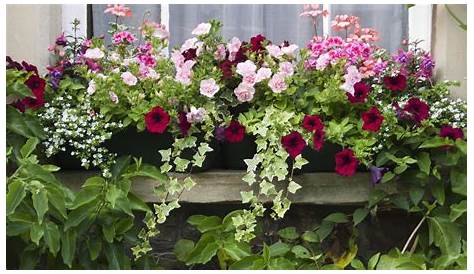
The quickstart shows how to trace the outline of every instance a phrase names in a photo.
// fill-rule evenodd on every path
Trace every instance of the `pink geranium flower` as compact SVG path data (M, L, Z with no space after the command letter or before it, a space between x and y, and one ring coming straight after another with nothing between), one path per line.
M112 5L113 4L108 4L106 10L105 8L104 13L110 13L116 16L121 17L128 17L132 16L132 13L130 8L125 6L125 5L118 4Z

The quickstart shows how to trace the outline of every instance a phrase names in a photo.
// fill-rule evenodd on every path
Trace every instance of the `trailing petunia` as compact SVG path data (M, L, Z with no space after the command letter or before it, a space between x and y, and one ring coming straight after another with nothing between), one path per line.
M375 132L379 131L381 125L384 119L377 107L373 106L370 110L362 113L362 117L363 123L362 129L368 131Z
M366 84L363 82L358 82L353 85L354 92L353 94L346 92L349 101L354 104L359 103L365 103L367 97L370 91L370 87Z
M445 125L441 127L439 135L441 137L446 137L452 140L463 139L464 137L464 133L462 129L461 128L457 128L447 125Z
M359 162L355 156L353 151L350 149L344 149L336 154L335 156L335 160L336 164L335 171L339 174L343 176L353 176L355 173Z
M236 143L240 142L244 139L245 133L246 132L245 127L235 120L232 120L229 125L229 126L225 128L224 132L225 138L226 141L230 143Z
M302 126L303 128L309 132L313 132L319 129L323 129L324 127L324 125L318 115L310 115L306 114L303 119Z
M383 80L385 87L393 92L400 92L405 90L407 86L407 78L403 74L399 74L399 75L393 77L385 76Z
M281 138L281 143L284 149L287 151L291 158L295 159L297 156L301 154L303 150L306 146L306 141L305 141L300 133L296 131L292 131L291 133Z
M160 106L156 106L151 109L145 116L145 122L147 130L152 133L163 133L166 129L170 121L170 117L168 113L162 108Z

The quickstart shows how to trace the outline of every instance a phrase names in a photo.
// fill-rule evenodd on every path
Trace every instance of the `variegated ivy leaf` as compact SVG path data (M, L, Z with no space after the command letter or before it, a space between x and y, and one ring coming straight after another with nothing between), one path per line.
M268 144L267 141L268 140L262 139L257 139L255 142L257 146L257 152L259 152L266 149Z
M189 191L195 184L196 186L196 184L192 178L190 177L186 177L183 181L183 185L185 189Z
M174 163L176 166L176 171L181 172L185 171L187 168L190 162L189 160L178 157L176 157L174 161Z
M291 180L289 183L288 188L287 188L289 192L293 194L298 190L301 188L301 187L302 186L297 183Z
M170 178L169 180L167 189L170 194L173 195L173 194L181 192L183 190L183 186L179 183L177 178Z
M208 143L201 143L199 147L198 146L198 151L200 155L204 155L208 152L214 151L213 150L209 145Z
M232 216L232 220L234 227L238 228L239 227L243 225L244 225L244 220L242 216L242 215L239 214L237 215L233 217Z
M242 179L243 181L248 183L249 186L253 184L253 182L254 184L256 180L255 176L256 177L255 173L252 171L248 172L242 177Z
M162 197L163 199L167 192L167 189L165 185L161 184L162 185L156 186L154 187L153 191L155 195L161 199Z
M247 172L255 172L257 168L257 167L261 160L260 160L257 155L259 154L255 154L253 158L251 159L244 159L244 161L247 165Z
M280 191L273 201L273 205L272 210L275 212L271 214L271 217L275 219L279 218L283 218L286 212L289 210L290 206L291 203L289 199L285 197L286 198L281 199L281 197L282 191Z
M202 167L202 165L205 159L205 155L199 154L201 153L197 153L193 155L193 165L198 167Z
M266 136L268 131L268 128L265 126L260 126L260 128L259 126L255 132L257 134L261 136Z
M307 164L309 162L304 158L303 158L301 154L299 155L295 158L294 167L294 168L299 169L303 168L301 167Z
M267 181L265 180L264 180L259 184L260 188L260 192L265 195L268 196L275 194L276 194L275 186Z
M253 191L242 191L241 190L240 195L241 193L242 203L247 203L251 202L254 198L254 194Z
M166 173L170 171L172 167L171 166L168 162L166 162L160 167L160 171L163 173Z
M188 137L184 138L184 141L183 142L184 148L191 148L196 146L197 137L190 135L192 136L186 136Z
M159 150L160 156L161 154L162 161L166 162L170 161L171 152L171 148L164 150Z

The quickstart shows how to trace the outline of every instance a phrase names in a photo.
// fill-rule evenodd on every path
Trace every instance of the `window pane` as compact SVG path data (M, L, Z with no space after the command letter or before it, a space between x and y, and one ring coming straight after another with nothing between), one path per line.
M393 52L400 48L402 40L408 38L408 10L405 5L387 5L375 4L369 5L355 4L351 5L339 4L341 5L335 4L330 6L330 12L331 20L336 15L343 15L341 14L353 15L359 17L361 27L371 27L376 29L379 33L380 39L376 44ZM344 35L342 32L331 32L332 35Z
M249 38L258 34L262 34L275 43L280 43L286 40L297 44L301 47L306 45L313 35L313 29L311 21L309 18L299 16L303 9L303 5L233 5L170 5L170 43L171 47L182 44L187 39L192 37L191 32L197 24L213 19L220 20L224 25L222 32L225 38L229 39L235 36L242 40L248 40ZM322 31L322 20L318 21L318 31L320 35Z
M145 18L159 23L161 18L160 9L160 5L137 4L133 5L125 5L131 8L132 12L132 16L130 17L120 18L121 22L129 26L133 27L133 31L135 34L144 19L143 17L146 11L148 11L151 13ZM93 35L96 36L105 35L105 41L108 45L111 41L110 36L107 32L109 28L109 22L115 21L115 16L111 14L104 14L104 10L107 8L107 4L92 4L92 19Z

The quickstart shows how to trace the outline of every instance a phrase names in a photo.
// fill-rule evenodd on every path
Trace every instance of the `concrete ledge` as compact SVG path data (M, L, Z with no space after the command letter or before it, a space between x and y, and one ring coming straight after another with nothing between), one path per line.
M343 205L358 204L366 202L370 191L373 187L371 182L370 173L357 173L351 177L344 177L340 176L335 173L324 172L320 173L310 173L294 176L294 180L304 187L289 197L295 203L304 203L324 205ZM184 202L199 203L241 202L240 191L247 191L251 188L241 179L246 171L216 170L206 172L193 174L191 175L197 184L191 191L183 193L180 200ZM143 178L136 178L132 184L132 189L135 194L142 198L147 202L156 202L157 198L153 193L153 189L157 182L151 179ZM57 173L58 178L74 190L78 190L85 180L96 173L87 171L64 171ZM384 188L387 192L395 192L386 185L380 185L376 187ZM178 178L184 175L178 174Z

